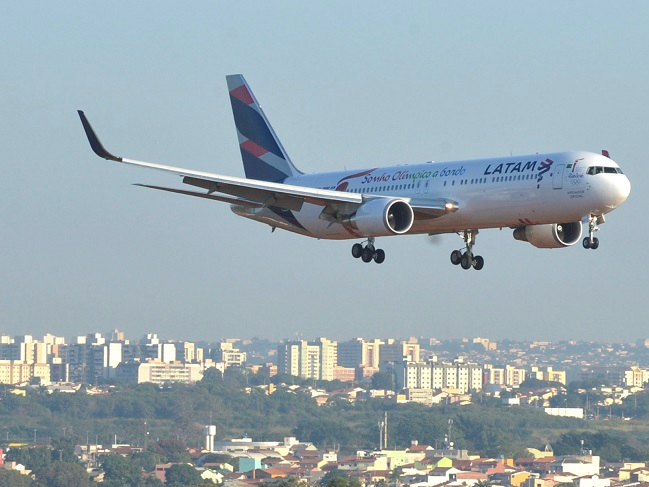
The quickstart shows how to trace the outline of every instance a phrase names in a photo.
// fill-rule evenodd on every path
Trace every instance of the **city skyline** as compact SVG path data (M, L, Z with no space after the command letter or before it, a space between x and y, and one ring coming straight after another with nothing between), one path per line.
M3 141L0 224L5 231L0 248L0 330L21 328L37 335L50 331L67 336L119 327L138 337L155 328L161 336L173 336L181 328L186 339L242 334L275 339L326 334L332 339L399 334L440 338L488 335L494 339L594 340L631 342L644 337L648 276L643 267L642 247L631 243L649 240L649 230L640 223L648 198L649 173L645 165L649 71L647 4L557 3L550 7L509 2L496 9L476 1L460 5L414 4L406 8L360 3L261 5L252 2L176 4L136 3L42 5L13 3L0 7L0 52L4 61L0 126ZM544 251L513 239L510 228L482 231L475 247L488 263L481 272L458 273L447 257L462 241L457 235L377 239L390 257L380 266L363 266L351 259L349 242L311 240L236 218L226 206L131 186L135 183L174 185L166 176L98 160L89 147L75 110L84 109L107 147L134 158L236 176L244 174L224 76L243 72L292 159L307 172L567 150L609 151L631 180L632 196L601 226L599 250L586 252L581 246Z
M635 346L641 343L649 343L649 337L641 336L626 340L592 340L584 338L551 340L542 338L518 339L506 337L502 338L495 338L491 336L468 336L416 335L409 334L399 335L377 335L368 334L364 336L356 335L339 338L326 333L315 333L311 335L286 336L277 338L272 338L265 336L229 335L193 338L188 336L184 337L177 334L163 334L153 330L148 330L141 334L135 334L116 328L100 331L96 329L80 333L69 334L57 333L53 329L40 334L22 331L18 333L14 330L0 329L0 338L4 337L11 338L29 336L35 339L49 337L68 339L73 342L76 338L86 338L91 336L100 335L109 342L111 334L117 332L124 338L114 339L114 341L126 341L138 342L152 335L163 341L176 342L188 342L205 343L251 341L257 340L278 343L298 340L313 341L322 338L338 342L348 342L356 339L373 340L393 340L407 342L413 339L415 344L420 340L435 340L441 342L462 342L471 343L472 340L483 340L494 343L546 343L550 344L569 343L585 343L607 345L626 345Z

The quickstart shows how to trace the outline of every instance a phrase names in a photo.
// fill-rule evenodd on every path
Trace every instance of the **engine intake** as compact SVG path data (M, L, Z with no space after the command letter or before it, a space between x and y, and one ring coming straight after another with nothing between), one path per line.
M412 207L405 201L397 199L388 200L380 198L371 200L359 207L357 211L343 222L343 224L361 236L367 237L376 236L385 236L397 234L403 234L409 231L414 221L414 213Z
M560 248L570 246L574 244L580 239L582 232L582 226L581 222L572 222L568 223L547 224L537 225L531 225L515 228L513 235L516 240L524 241L528 242L538 248Z

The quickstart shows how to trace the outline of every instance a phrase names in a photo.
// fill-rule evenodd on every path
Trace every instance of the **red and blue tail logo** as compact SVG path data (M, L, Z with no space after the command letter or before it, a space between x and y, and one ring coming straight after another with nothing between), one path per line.
M302 174L292 163L242 75L230 75L226 76L235 123L237 129L244 170L247 178L272 182L283 182L286 178Z

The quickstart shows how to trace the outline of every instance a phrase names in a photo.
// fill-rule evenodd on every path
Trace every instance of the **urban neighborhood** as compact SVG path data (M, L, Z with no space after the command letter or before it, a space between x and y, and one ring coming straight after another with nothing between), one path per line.
M13 418L5 422L1 472L31 480L63 458L64 452L92 481L118 485L182 485L219 484L240 487L266 482L326 483L340 478L363 485L456 486L487 485L552 487L560 483L583 487L635 486L649 480L649 468L641 450L611 445L617 441L615 435L597 439L597 432L567 433L558 438L562 445L532 443L517 451L484 440L475 452L477 442L464 430L466 421L452 411L469 411L487 404L499 406L495 414L504 415L518 409L562 421L559 427L568 431L614 425L626 426L642 421L645 385L649 378L649 340L616 345L584 342L494 341L481 337L449 340L422 337L333 340L321 337L312 340L289 339L279 342L257 339L225 339L213 343L167 340L152 332L137 340L127 339L122 331L114 330L69 339L48 334L38 339L30 335L0 336L0 380L4 393L0 403L19 405L31 397L117 397L140 387L156 386L161 391L237 376L239 393L252 397L277 397L282 394L299 395L319 411L364 403L381 405L371 432L350 442L349 436L314 432L302 423L290 430L275 429L295 436L276 436L260 426L243 432L223 421L217 402L200 426L200 438L178 435L172 439L151 435L157 419L155 412L122 414L140 425L107 437L88 430L81 434L72 422L54 434L51 428L29 430ZM435 415L436 431L426 438L425 425L410 439L400 412L406 410ZM117 480L117 457L134 467L132 480ZM48 462L34 460L35 451L49 451ZM175 478L179 471L186 474L184 482ZM339 424L347 421L341 412Z

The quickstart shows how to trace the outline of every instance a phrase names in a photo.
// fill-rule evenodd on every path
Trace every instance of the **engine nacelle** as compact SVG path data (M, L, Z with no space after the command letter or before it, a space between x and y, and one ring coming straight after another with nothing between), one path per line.
M570 246L576 243L580 238L582 234L582 226L581 222L571 222L569 223L531 225L515 228L513 235L516 240L525 241L530 243L538 248L558 248Z
M397 234L403 234L409 231L414 221L414 213L412 207L405 201L397 199L390 200L381 198L370 200L359 207L357 211L343 222L344 225L352 230L358 235L366 237L385 236Z

